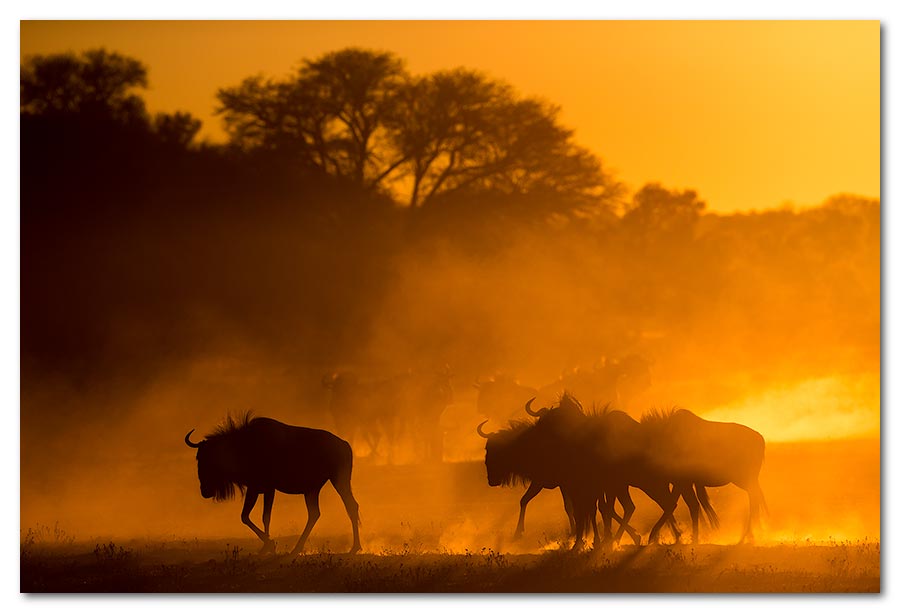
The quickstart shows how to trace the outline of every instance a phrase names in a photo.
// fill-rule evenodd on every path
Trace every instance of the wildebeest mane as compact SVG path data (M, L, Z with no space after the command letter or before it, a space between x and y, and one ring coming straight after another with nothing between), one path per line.
M216 427L210 434L206 435L206 440L211 440L231 435L237 433L251 423L254 419L253 412L249 410L240 415L236 418L229 413L223 422Z
M675 405L667 409L662 409L655 407L650 408L642 414L640 421L641 425L653 426L662 425L670 420L672 417L681 407Z
M588 417L593 417L597 418L607 416L613 409L613 405L610 401L600 406L594 405L588 410L584 413Z
M254 421L253 412L249 410L235 417L228 414L223 422L216 427L211 433L206 436L205 441L209 443L214 443L218 441L226 441L238 434ZM243 496L245 489L245 485L235 482L226 474L217 474L215 480L210 484L213 490L215 501L224 501L234 498L236 485Z
M522 434L530 429L535 425L533 421L524 419L515 419L508 422L508 427L491 435L494 440L502 445L509 444ZM518 484L526 484L530 483L531 479L513 471L504 473L500 481L501 486L514 486Z

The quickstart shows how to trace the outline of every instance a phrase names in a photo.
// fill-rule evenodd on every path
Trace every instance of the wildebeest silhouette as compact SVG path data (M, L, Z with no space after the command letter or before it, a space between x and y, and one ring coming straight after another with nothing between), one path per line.
M536 396L543 399L560 397L565 391L587 405L600 406L609 406L619 409L627 409L634 397L650 388L652 383L650 367L650 361L636 354L630 354L618 359L603 359L591 368L577 368L561 377L556 381L540 388Z
M397 430L396 406L400 403L402 394L396 381L392 379L383 379L363 381L354 372L334 372L323 377L322 384L330 393L329 409L332 416L337 433L357 445L360 439L370 448L372 456L377 456L383 451L382 444L386 442L386 453L390 459Z
M613 504L613 497L618 498L623 504L623 519L626 526L636 509L627 494L628 487L636 487L644 492L659 505L663 513L650 532L649 542L653 543L658 541L660 529L668 523L676 540L680 540L681 533L674 518L674 512L679 498L684 499L694 520L698 518L701 506L713 526L717 523L717 517L709 502L704 488L689 478L673 482L665 472L647 458L648 453L653 453L653 441L639 422L623 412L605 407L586 415L583 434L587 441L585 452L589 462L601 469L599 473L604 494L599 500L601 514L604 519L604 536L608 536L610 529L610 516L602 507ZM612 540L618 541L622 534L621 528Z
M520 500L520 512L513 539L519 539L525 532L525 514L528 503L543 489L554 489L560 486L558 478L549 467L537 468L531 463L537 458L531 454L536 451L528 446L531 442L526 438L520 440L520 436L533 427L533 423L525 420L511 420L508 428L494 433L485 433L483 427L487 419L475 428L478 434L487 440L485 460L489 485L493 487L529 483L528 488ZM569 520L571 533L575 535L575 520L570 501L564 488L560 488L565 510Z
M718 521L704 489L689 480L682 481L670 489L669 480L644 458L649 442L640 423L621 411L611 410L608 406L586 413L579 402L570 394L564 393L556 407L533 410L530 406L534 399L525 404L527 414L539 418L528 438L513 437L514 443L506 442L498 447L504 454L493 454L507 461L510 456L521 466L523 459L548 458L553 452L546 448L538 449L535 440L556 450L550 462L541 463L547 471L554 471L530 482L532 486L520 502L520 527L524 526L524 507L535 494L538 484L559 485L569 503L567 511L574 522L575 548L579 548L588 522L593 527L595 542L599 540L595 511L600 510L604 521L603 542L609 544L618 541L626 531L638 545L641 537L628 525L635 508L629 492L629 486L638 487L659 505L663 512L650 534L650 542L657 542L661 526L668 524L677 541L681 535L673 514L679 498L683 498L694 514L701 505L713 526ZM518 450L519 458L509 452L512 447L530 445L525 452ZM624 510L622 518L615 513L614 504L618 499ZM621 525L614 537L611 533L612 518ZM504 470L503 461L494 458L495 470ZM487 450L491 443L490 439L486 450L486 464L491 454ZM527 421L513 429L523 430ZM486 437L481 424L477 431ZM506 430L500 432L505 437L510 437ZM540 474L532 467L533 474Z
M275 552L275 542L269 537L269 527L275 492L304 495L308 513L308 522L291 554L302 551L309 535L320 515L319 494L325 483L330 481L341 498L352 524L353 544L350 553L359 552L359 506L351 491L352 449L348 443L327 431L288 425L269 418L256 417L248 413L238 421L229 416L225 423L197 444L190 440L193 429L185 437L185 444L197 450L197 463L202 497L221 501L234 497L235 485L245 493L241 519L263 542L262 552ZM259 495L263 495L263 531L249 519Z
M709 421L701 418L690 411L676 407L668 411L652 410L644 414L640 422L652 440L652 453L647 454L648 460L673 483L683 486L687 482L708 487L717 487L733 483L747 492L749 501L748 517L740 542L753 541L753 524L758 522L760 505L766 510L765 499L759 483L759 475L765 456L765 440L761 434L742 424ZM698 539L698 523L692 511L694 538Z
M513 420L506 429L490 434L483 432L483 421L476 429L479 435L487 439L485 447L485 461L489 486L513 485L518 482L529 483L530 487L520 501L520 513L516 533L517 538L524 530L525 505L542 489L560 488L576 541L575 548L581 548L583 525L579 519L589 519L594 529L595 541L600 541L596 523L597 495L596 478L588 475L596 471L585 462L583 446L578 438L576 421L585 419L575 400L565 394L560 403L561 408L547 414L549 419L536 422ZM581 492L589 488L594 495L589 502L594 512L591 516L582 508L581 518L575 510L577 502L570 490ZM622 520L611 506L603 510L622 524ZM638 543L640 536L627 524L621 530L628 531Z
M403 442L413 449L415 458L422 461L441 462L443 454L443 432L440 425L441 416L453 398L450 366L435 370L414 370L388 377L362 380L352 372L333 373L323 378L323 386L331 391L330 408L337 432L351 440L360 436L375 456L382 456L393 465L398 448Z

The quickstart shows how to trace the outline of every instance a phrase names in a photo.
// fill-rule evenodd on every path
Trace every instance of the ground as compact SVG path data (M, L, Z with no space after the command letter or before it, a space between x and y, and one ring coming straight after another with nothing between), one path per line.
M760 592L878 592L880 588L880 469L878 441L770 444L761 480L770 511L762 517L755 545L737 545L747 514L747 495L733 485L709 491L723 524L717 531L701 525L700 544L690 544L689 518L683 504L676 513L686 544L676 544L664 529L664 545L636 547L630 544L609 552L568 553L567 523L558 490L540 493L529 505L524 538L512 540L524 487L488 487L483 461L447 462L435 465L384 466L361 457L354 468L353 487L361 507L362 554L347 556L351 541L350 523L337 494L329 484L322 491L322 516L311 535L305 556L287 557L305 523L307 510L301 496L276 495L271 531L278 544L275 555L258 556L260 544L240 521L240 500L217 503L200 498L192 455L151 467L162 483L128 491L128 496L100 496L116 490L111 485L79 506L63 494L48 500L43 517L22 510L21 589L26 592ZM638 490L632 491L638 508L631 524L645 537L661 511ZM260 522L261 503L251 516Z
M573 553L560 549L537 554L501 554L488 549L457 554L419 553L406 550L354 555L316 551L301 556L254 554L257 544L249 540L236 543L218 541L144 542L68 545L22 549L21 590L25 592L530 592L783 592L878 592L880 588L880 544L863 542L820 545L792 544L769 546L731 545L692 545L625 546L615 551Z

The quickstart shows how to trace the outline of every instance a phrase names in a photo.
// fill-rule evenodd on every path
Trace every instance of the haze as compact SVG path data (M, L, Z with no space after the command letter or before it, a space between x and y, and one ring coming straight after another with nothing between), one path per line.
M637 418L646 409L683 406L708 419L739 422L760 432L769 444L761 480L772 512L764 542L804 539L880 538L880 73L878 22L320 22L27 22L22 24L21 528L58 523L79 538L102 536L248 537L235 502L218 505L199 497L195 452L184 445L184 433L208 434L226 414L247 410L295 424L336 430L329 406L328 375L350 371L369 382L411 373L452 373L453 398L440 416L441 461L422 462L408 439L398 444L393 462L350 433L357 460L353 480L362 507L364 548L395 548L413 535L431 548L508 547L521 490L490 488L485 480L476 383L500 376L537 388L634 354L651 363L652 385L622 407ZM400 87L375 90L389 101L367 150L334 117L320 123L315 113L337 98L306 86L333 75L335 57L353 67L406 65ZM543 495L535 507L532 538L521 549L536 552L560 535L564 520L556 493ZM86 58L132 76L104 99L72 75ZM747 502L731 487L713 494L726 527L709 541L733 543ZM312 548L346 539L345 521L329 492ZM302 500L279 494L274 534L292 534L305 520ZM462 157L471 164L423 176L432 193L405 193L424 160L455 163ZM454 129L426 139L424 155L411 117ZM28 64L33 55L102 47L111 54L87 54ZM472 83L488 102L455 107ZM204 121L199 144L189 117L158 112L187 111ZM274 80L266 88L245 79L262 73ZM279 121L258 122L258 102ZM140 88L141 63L146 66L149 89ZM483 72L438 73L456 66ZM651 521L645 503L639 524ZM509 415L525 417L518 402Z

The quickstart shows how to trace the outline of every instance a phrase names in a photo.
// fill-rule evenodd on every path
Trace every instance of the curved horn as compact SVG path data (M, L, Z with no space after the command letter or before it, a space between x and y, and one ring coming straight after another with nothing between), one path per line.
M542 413L539 411L534 411L531 409L531 405L536 398L537 397L532 397L525 405L525 409L528 414L535 417L539 417Z
M483 426L490 420L485 420L478 425L476 429L477 432L481 437L486 439L490 438L490 435L485 433L483 430Z
M200 447L200 443L193 443L190 439L191 434L195 431L194 430L193 428L191 431L187 433L184 440L187 445L192 448L198 448Z

